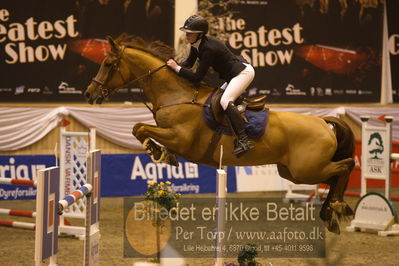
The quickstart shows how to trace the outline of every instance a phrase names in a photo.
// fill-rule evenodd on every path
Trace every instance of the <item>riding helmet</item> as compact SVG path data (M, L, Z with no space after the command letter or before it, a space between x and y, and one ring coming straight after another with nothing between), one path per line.
M183 27L180 27L180 31L181 30L185 32L196 33L202 33L206 34L208 31L208 22L202 17L198 15L192 15L194 16L190 16L185 22Z

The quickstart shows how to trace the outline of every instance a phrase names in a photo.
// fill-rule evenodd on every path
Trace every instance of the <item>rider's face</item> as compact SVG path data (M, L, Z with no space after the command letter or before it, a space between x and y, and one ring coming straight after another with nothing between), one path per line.
M199 33L194 33L186 32L186 38L189 43L192 44L196 42L198 38Z

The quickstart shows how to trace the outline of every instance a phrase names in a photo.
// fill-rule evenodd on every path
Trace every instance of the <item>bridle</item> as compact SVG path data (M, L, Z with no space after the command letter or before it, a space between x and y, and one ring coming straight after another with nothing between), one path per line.
M105 85L113 72L116 71L118 72L123 82L124 86L128 86L134 83L151 75L166 66L166 64L161 65L161 66L149 71L146 73L129 82L126 82L121 72L120 73L119 65L124 53L125 47L126 46L122 46L121 52L117 53L111 50L109 51L109 55L114 56L115 60L110 63L111 65L108 72L106 73L105 77L101 80L95 77L91 80L99 85L100 93L100 97L104 99L111 95L115 89L111 89ZM153 111L145 101L144 96L141 100L146 107L153 113ZM140 85L140 94L142 97L144 94L143 90Z
M95 77L91 80L99 85L100 93L100 97L104 99L111 95L115 89L111 89L105 86L105 85L113 72L116 71L118 72L124 84L123 86L128 86L138 81L148 77L167 66L168 65L164 64L154 69L150 70L146 73L129 82L126 83L124 78L121 72L120 73L119 65L124 53L125 47L126 46L122 46L122 49L120 53L116 53L110 49L109 54L116 58L110 63L111 65L108 72L106 73L105 78L101 80ZM184 104L191 104L205 107L210 105L202 104L197 102L198 90L195 90L193 99L191 101L187 102L176 103L163 105L156 108L155 110L149 106L143 96L145 95L142 87L140 85L140 90L141 100L144 105L150 110L155 118L156 112L160 109L166 107Z
M114 60L110 63L111 65L108 72L103 80L101 80L96 77L95 77L91 80L99 85L100 85L100 93L101 97L107 97L111 94L114 89L111 89L105 86L106 83L113 72L116 71L119 73L124 85L122 86L128 86L140 80L145 78L158 71L162 68L166 66L166 64L163 64L163 65L152 70L150 70L146 73L129 82L126 82L121 72L120 73L119 65L124 53L125 46L122 46L122 51L119 53L115 53L113 50L109 51L109 55L115 56L115 60Z
M111 65L103 80L101 80L96 77L95 76L92 80L93 82L98 84L99 86L100 92L100 96L104 99L108 97L108 96L112 94L113 90L105 86L106 83L111 75L114 71L117 71L121 77L124 83L125 83L125 81L120 71L119 70L119 64L122 58L124 52L125 46L122 46L122 50L120 53L116 53L111 50L110 52L109 50L109 55L115 56L115 60L114 60L110 63Z

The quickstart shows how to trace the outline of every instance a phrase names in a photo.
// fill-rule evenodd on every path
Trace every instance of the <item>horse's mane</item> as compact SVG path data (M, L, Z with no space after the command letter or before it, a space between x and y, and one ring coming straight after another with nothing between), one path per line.
M171 58L174 58L175 54L175 52L173 48L160 41L157 41L149 42L145 40L140 37L123 33L116 40L116 42L127 47L133 48L145 51L164 61L165 61Z
M115 41L121 45L132 48L141 50L149 53L165 62L169 59L175 57L175 50L171 47L160 41L149 42L145 40L140 37L123 33L118 37ZM203 82L200 82L200 87L202 90L211 91L216 89ZM189 87L193 87L193 83L181 77L180 78L181 81L186 83ZM195 86L198 88L198 85Z

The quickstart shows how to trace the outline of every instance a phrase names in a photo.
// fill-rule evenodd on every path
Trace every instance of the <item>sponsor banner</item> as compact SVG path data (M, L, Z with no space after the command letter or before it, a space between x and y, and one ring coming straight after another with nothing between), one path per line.
M103 155L102 172L102 188L107 187L101 191L103 196L116 196L120 197L124 196L143 195L147 190L147 186L150 181L154 181L161 182L170 181L175 191L183 194L190 193L196 194L199 193L216 193L216 169L189 162L183 159L179 158L179 168L161 163L157 164L152 162L148 154L120 154L118 155ZM236 181L234 168L228 167L228 179L227 183L229 192L236 192Z
M172 186L176 192L183 194L216 193L216 169L209 167L195 164L179 158L180 163L179 167L174 167L164 164L159 164L153 163L147 154L104 154L102 157L102 185L101 197L118 197L144 195L147 190L147 186L150 181L164 182L169 181L173 184ZM0 177L24 179L29 180L36 180L36 171L42 169L56 165L54 156L48 155L39 155L31 156L18 155L14 156L0 156ZM36 189L32 187L15 186L7 185L0 185L0 200L11 200L34 199L36 195ZM228 167L228 192L237 192L235 172L233 167Z
M388 28L388 46L390 58L391 74L392 85L393 101L395 102L399 102L399 76L395 73L399 73L399 20L397 15L399 12L399 1L385 1L386 5L387 18Z
M338 0L309 2L305 1L279 0L257 1L233 1L227 5L216 0L199 0L199 7L205 8L199 12L212 22L211 33L221 40L225 40L227 45L234 53L242 56L255 67L256 77L247 90L248 96L261 95L268 95L269 102L306 103L311 102L339 102L343 103L364 102L380 102L381 72L381 56L383 21L383 3L375 1L372 5L367 1L352 1L346 5L342 4ZM209 2L213 3L213 7L208 12Z
M29 0L3 1L0 10L0 72L6 74L8 79L0 79L0 102L84 102L83 92L97 72L100 64L109 51L109 47L106 38L107 34L115 38L124 33L139 36L149 41L160 40L169 45L173 45L174 13L174 0L162 0L148 1L144 0L132 1L117 0L109 1L88 1L80 0L76 1L62 0L47 1ZM141 101L138 88L122 88L108 100L113 101L124 101L134 99Z
M54 156L48 155L27 155L21 156L0 156L0 177L7 178L15 178L25 180L37 180L37 171L49 167L54 166L56 161ZM0 184L0 200L11 200L36 199L36 188L34 187L23 186L7 185Z

